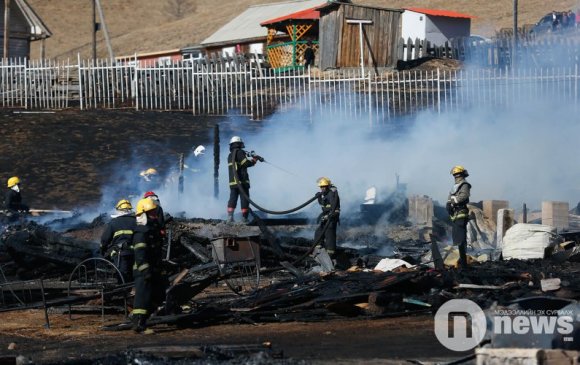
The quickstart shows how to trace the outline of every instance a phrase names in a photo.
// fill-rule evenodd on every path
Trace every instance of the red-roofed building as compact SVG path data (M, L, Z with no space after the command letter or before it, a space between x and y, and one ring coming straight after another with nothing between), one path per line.
M413 41L417 38L421 40L427 40L433 45L443 45L452 38L462 37L466 37L470 35L470 27L473 16L453 11L421 8L406 8L402 16L402 37L406 40L410 37Z
M312 42L312 48L316 53L318 46L318 21L320 17L320 13L315 7L303 10L261 22L260 25L268 28L267 47L267 54L270 64L273 68L281 70L299 68L303 64L304 52L308 46L308 42ZM282 39L279 34L286 34L289 39Z

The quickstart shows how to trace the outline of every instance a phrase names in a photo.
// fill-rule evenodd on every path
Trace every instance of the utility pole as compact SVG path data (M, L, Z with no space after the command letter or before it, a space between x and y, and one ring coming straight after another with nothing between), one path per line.
M96 0L88 0L92 2L91 28L92 44L92 59L96 61L96 33L97 29L96 22Z
M513 0L513 37L512 58L512 68L516 67L516 58L518 46L518 0Z
M107 47L109 53L109 57L113 62L114 58L114 55L111 44L105 20L104 15L100 1L101 0L96 0L97 8L99 13L100 23L99 29L100 29L102 25L102 29L105 39Z
M5 0L4 19L4 31L3 52L3 57L6 61L7 60L9 56L9 50L10 28L9 24L10 16L10 0Z

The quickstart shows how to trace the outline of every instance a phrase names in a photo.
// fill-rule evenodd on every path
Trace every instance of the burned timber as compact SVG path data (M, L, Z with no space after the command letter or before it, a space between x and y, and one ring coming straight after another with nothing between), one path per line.
M232 224L219 220L175 218L167 224L170 233L164 248L164 272L170 282L166 306L150 319L151 328L160 331L178 332L224 325L258 325L290 323L321 323L348 320L384 321L394 317L406 322L411 318L431 318L440 306L451 299L470 299L484 309L510 308L555 310L575 306L580 296L579 235L572 229L561 233L558 243L549 247L542 258L501 260L501 248L494 247L491 238L494 225L476 205L469 206L473 219L470 225L470 267L457 269L457 252L445 244L447 224L435 206L435 215L429 224L410 222L408 207L392 210L387 219L380 209L393 209L387 203L384 207L363 208L360 215L343 219L340 242L349 242L339 250L334 262L303 233L313 230L312 221L302 218L266 219L256 215L250 225ZM1 313L28 313L35 308L35 325L50 328L63 325L63 317L75 324L75 318L88 315L97 319L93 323L93 330L116 336L131 328L130 322L122 318L130 312L133 294L131 283L125 283L113 264L100 257L95 241L109 218L100 215L90 223L79 223L77 217L59 219L44 226L29 220L5 227L2 237ZM158 354L174 351L184 358L211 359L223 352L235 357L236 349L185 345L171 348L166 344L156 349ZM576 322L572 341L558 336L549 339L551 346L562 349L578 349L578 326ZM245 345L273 359L281 356L268 344ZM136 357L114 346L109 350L92 355L95 360L109 352ZM486 339L500 344L505 338Z

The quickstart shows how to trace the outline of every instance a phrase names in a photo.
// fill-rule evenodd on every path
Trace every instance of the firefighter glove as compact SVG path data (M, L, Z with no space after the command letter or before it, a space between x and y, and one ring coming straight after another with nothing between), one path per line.
M452 205L451 201L448 201L446 205L446 209L449 215L452 215L453 213L453 203Z

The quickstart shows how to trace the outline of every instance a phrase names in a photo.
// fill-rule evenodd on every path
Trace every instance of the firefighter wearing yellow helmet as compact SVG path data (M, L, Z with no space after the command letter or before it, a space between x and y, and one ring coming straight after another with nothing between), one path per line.
M136 221L137 223L133 237L133 246L135 257L135 262L133 266L133 275L135 279L135 295L133 313L133 330L139 333L147 330L147 319L158 306L162 305L165 298L165 291L167 284L161 273L162 263L162 247L163 241L159 224L157 204L149 197L141 199L137 204L136 211Z
M469 203L471 184L465 180L469 175L466 169L462 165L457 165L452 168L450 172L454 179L454 184L449 194L446 206L452 225L452 234L453 244L458 246L460 256L459 265L462 267L467 267L467 257L466 253L467 241L467 225L469 217L469 211L467 205Z
M319 244L322 244L332 258L336 250L336 236L337 226L339 222L340 214L340 198L336 186L334 186L329 178L325 177L322 177L317 180L317 184L321 191L316 194L320 207L321 205L322 212L319 217L319 225L315 233L315 240L319 239Z
M20 189L20 184L21 182L18 176L13 176L7 180L7 186L8 190L6 192L4 202L4 207L5 213L8 218L10 222L17 220L21 215L25 215L29 210L28 206L22 203L22 197Z
M124 277L125 282L133 281L133 272L134 254L132 246L133 235L136 227L136 219L130 202L125 199L120 199L115 206L116 212L112 216L113 219L107 224L101 236L100 250L102 255L114 263Z

